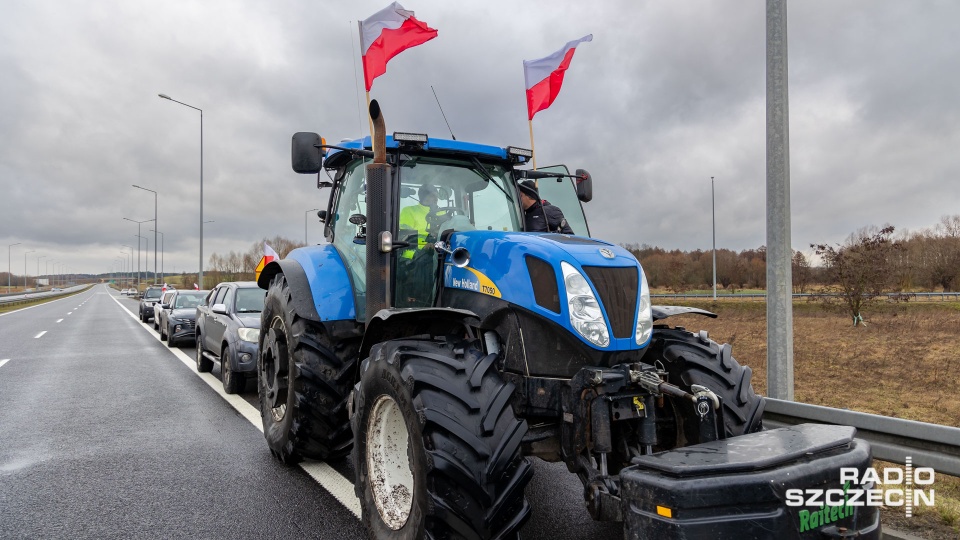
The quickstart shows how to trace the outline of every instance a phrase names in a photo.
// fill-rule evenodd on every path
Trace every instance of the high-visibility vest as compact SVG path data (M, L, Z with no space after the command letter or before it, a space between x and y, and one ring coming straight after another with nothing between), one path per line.
M407 207L401 210L399 221L399 229L417 230L417 247L422 249L426 244L427 231L428 225L426 220L426 216L430 211L430 207L419 204L413 206ZM414 253L413 249L406 249L402 256L405 258L412 258Z

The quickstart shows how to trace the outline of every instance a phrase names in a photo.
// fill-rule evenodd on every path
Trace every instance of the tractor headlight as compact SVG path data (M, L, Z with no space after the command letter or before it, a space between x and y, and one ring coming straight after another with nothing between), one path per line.
M644 345L650 338L652 331L653 325L651 300L648 283L644 274L641 270L640 298L636 328L636 341L637 345Z
M582 274L571 265L565 262L561 262L561 269L563 274L570 321L574 329L583 337L590 342L600 347L606 347L610 341L606 323L598 301L590 286Z
M238 335L241 340L246 342L257 343L259 339L260 330L256 328L238 328Z

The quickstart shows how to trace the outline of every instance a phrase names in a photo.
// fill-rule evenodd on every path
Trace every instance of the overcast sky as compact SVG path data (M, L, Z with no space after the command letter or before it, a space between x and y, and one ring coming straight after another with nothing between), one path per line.
M46 260L62 261L78 272L106 272L118 265L124 245L137 246L137 225L122 219L153 219L154 195L130 186L137 184L159 192L159 230L164 233L165 271L196 271L199 257L200 113L158 97L158 92L203 109L204 221L204 255L246 250L259 238L279 235L302 240L306 210L326 206L327 191L317 191L314 177L294 174L290 167L289 137L296 131L316 131L331 141L365 135L356 22L383 8L388 1L133 1L0 0L0 247L21 241L12 249L14 273L22 273L27 249L28 273L45 272ZM448 132L429 86L434 86L458 140L529 147L522 61L547 56L568 41L592 32L595 38L578 49L557 101L534 118L538 165L561 163L593 173L596 197L585 208L595 238L688 250L711 248L710 177L716 177L717 247L741 250L765 245L765 2L758 0L557 2L405 0L402 4L439 32L438 38L395 57L373 87L390 131L416 131L447 138ZM812 242L840 242L857 227L890 223L899 229L920 230L960 210L960 41L957 37L960 3L952 1L861 0L805 0L788 4L792 226L793 248L804 249ZM308 216L310 243L321 241L321 227L312 211ZM143 223L153 269L153 223Z

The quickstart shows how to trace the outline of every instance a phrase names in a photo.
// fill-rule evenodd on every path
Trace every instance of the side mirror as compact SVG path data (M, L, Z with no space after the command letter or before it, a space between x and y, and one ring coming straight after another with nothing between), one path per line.
M327 218L327 211L325 210L319 210L317 213L318 219L319 217L320 222L325 223Z
M167 309L170 307L169 304L162 303L158 306L162 309Z
M583 202L591 202L593 195L592 178L589 172L584 169L578 169L575 171L576 179L576 190L578 199Z
M216 314L220 314L227 315L226 305L222 304L214 304L212 307L212 312Z
M295 172L303 174L313 174L320 172L322 164L322 156L323 152L320 146L324 144L323 140L318 134L309 132L298 132L293 135L291 149L292 167Z

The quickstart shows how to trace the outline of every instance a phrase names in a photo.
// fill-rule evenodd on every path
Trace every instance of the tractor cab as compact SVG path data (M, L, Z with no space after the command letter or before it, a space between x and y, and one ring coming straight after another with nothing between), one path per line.
M516 183L525 178L537 178L545 200L560 207L576 234L587 236L589 231L580 201L576 181L563 165L539 171L521 171L513 168L526 162L523 150L491 146L405 134L385 138L386 160L392 172L386 193L373 194L369 189L367 167L370 162L370 139L351 141L336 147L326 146L322 167L335 172L332 191L324 218L326 239L340 252L352 281L358 322L366 319L367 242L382 242L382 238L368 238L370 212L375 211L371 197L383 196L375 205L387 220L384 229L390 232L389 246L384 245L380 251L390 253L388 286L391 307L400 308L430 307L434 304L438 285L436 242L448 240L452 233L468 231L523 232L524 221ZM315 152L319 137L313 134L298 134L302 141L300 153ZM296 136L294 152L298 152Z

